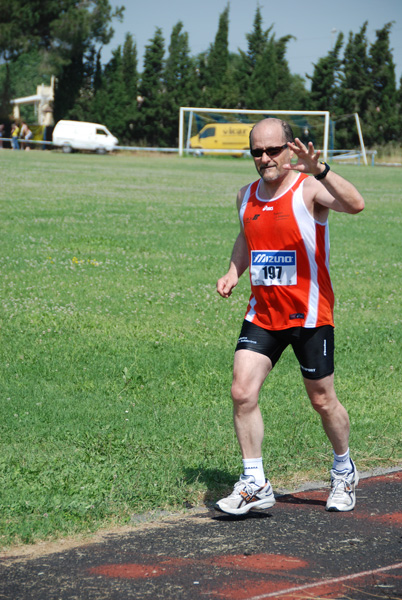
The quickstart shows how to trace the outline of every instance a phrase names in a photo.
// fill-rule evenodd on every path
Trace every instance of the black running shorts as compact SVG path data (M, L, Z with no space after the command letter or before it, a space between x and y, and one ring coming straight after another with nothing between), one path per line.
M296 327L278 331L264 329L248 321L244 320L235 351L245 349L265 355L269 358L274 366L287 346L291 345L299 363L302 375L307 379L320 379L332 374L334 370L334 328L330 325L313 328Z

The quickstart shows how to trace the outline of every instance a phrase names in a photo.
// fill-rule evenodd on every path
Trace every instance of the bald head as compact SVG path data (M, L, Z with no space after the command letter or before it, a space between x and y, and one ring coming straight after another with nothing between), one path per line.
M263 119L256 123L250 132L250 148L253 148L252 144L254 135L254 133L259 134L264 134L264 132L279 130L281 130L283 139L283 143L288 142L294 142L294 137L293 132L291 126L287 122L277 118L269 117L270 118Z

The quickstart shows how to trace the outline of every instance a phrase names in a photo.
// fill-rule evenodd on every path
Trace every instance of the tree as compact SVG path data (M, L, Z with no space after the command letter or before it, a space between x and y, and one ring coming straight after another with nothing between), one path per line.
M269 35L273 26L267 30L263 31L263 23L260 6L258 4L254 19L252 32L246 34L247 44L247 53L239 49L241 60L239 72L240 86L240 97L241 107L244 108L248 105L252 107L254 100L252 91L250 99L250 91L251 79L257 65L265 51L268 43ZM259 69L262 66L258 65Z
M206 56L204 76L205 85L204 88L204 102L206 106L215 107L223 107L224 100L223 96L227 94L227 88L224 93L223 86L227 86L229 79L227 75L227 71L229 64L228 33L229 31L229 3L219 17L218 31L217 31L214 42L210 47Z
M155 146L159 146L163 137L163 125L164 119L162 97L163 91L162 84L162 80L164 65L163 61L164 57L164 40L161 28L156 28L154 36L145 47L144 63L144 67L141 78L140 85L141 105L139 113L140 136L146 143Z
M402 139L402 133L401 135L402 129L402 75L399 82L399 87L397 93L396 111L398 116L397 125L398 131L399 133L398 138L400 142Z
M194 101L197 97L195 61L191 58L187 33L182 31L183 27L183 23L179 21L172 30L168 51L168 55L163 73L163 82L164 86L163 103L164 127L164 142L169 146L176 146L178 142L178 118L180 106L193 105Z
M339 55L343 44L344 34L339 33L333 49L324 57L320 58L314 66L313 76L306 76L311 79L310 110L328 110L332 112L335 110L339 85L339 75L342 63Z
M242 66L239 71L241 73L240 86L241 103L242 107L252 109L284 109L295 110L305 108L307 97L307 92L304 86L304 80L299 76L292 75L286 58L287 45L294 36L288 35L276 40L273 31L273 25L264 31L260 7L257 5L252 32L246 34L248 45L247 52L239 50Z
M263 51L268 40L269 34L273 26L264 31L262 26L263 22L260 6L258 4L257 6L253 24L253 32L246 34L246 37L248 44L247 54L240 50L240 54L247 65L247 70L250 75L255 67L258 58Z
M262 53L258 56L253 70L251 74L245 99L246 107L253 110L273 109L278 108L274 106L273 100L277 92L278 70L277 59L275 45L271 38L266 44Z
M365 117L367 136L368 143L382 143L396 139L398 133L396 105L397 99L397 95L395 71L395 67L391 50L389 37L392 23L387 23L383 28L376 31L376 41L371 45L369 53L369 70L371 82L369 104Z
M274 43L277 67L277 92L274 99L275 107L279 109L292 109L296 110L298 107L298 102L299 98L294 97L295 88L293 88L293 78L290 71L288 63L285 56L286 55L287 45L294 37L290 35L282 37Z
M0 0L0 57L7 61L12 61L32 47L51 52L64 52L70 48L81 44L87 47L94 43L108 43L113 35L113 30L110 24L113 18L122 18L124 7L116 8L113 12L108 0L63 0L62 4L59 0Z
M126 109L127 117L127 124L126 137L130 140L134 140L138 132L138 106L137 101L139 76L138 72L137 49L136 45L131 34L127 32L122 53L122 72L125 88L125 92L127 99L127 105Z
M356 112L362 117L367 112L371 84L369 72L368 43L366 34L368 22L366 21L356 35L350 32L348 42L345 49L340 78L339 94L336 109L337 116L350 115ZM337 124L336 133L336 146L342 148L360 144L356 130L348 125L348 121L340 121L340 128Z
M75 103L86 76L86 62L92 58L97 44L107 44L113 36L113 30L110 24L114 17L122 18L123 8L118 8L113 11L108 0L65 0L61 3L57 0L0 0L0 59L13 62L29 49L38 49L43 55L51 73L58 77L55 99L55 119L65 116Z
M130 100L127 94L123 70L122 51L120 45L112 53L112 58L106 66L104 70L102 81L102 86L97 93L94 102L94 120L103 123L120 139L126 139L129 118L128 109L130 105Z

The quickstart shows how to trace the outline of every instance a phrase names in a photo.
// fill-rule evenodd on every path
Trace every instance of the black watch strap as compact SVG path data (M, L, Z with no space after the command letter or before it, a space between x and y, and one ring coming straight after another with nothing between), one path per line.
M323 162L319 163L325 165L325 167L324 171L323 171L317 175L313 176L318 180L321 180L326 177L326 176L330 169L330 166L325 162Z

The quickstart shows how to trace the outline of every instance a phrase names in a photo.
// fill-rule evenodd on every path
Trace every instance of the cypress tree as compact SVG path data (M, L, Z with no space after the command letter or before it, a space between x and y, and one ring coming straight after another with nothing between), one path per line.
M255 76L253 83L251 80L253 74L261 57L265 52L268 42L270 32L273 26L267 30L263 31L263 22L260 8L258 5L254 16L253 29L251 32L246 34L247 44L247 52L239 50L241 61L239 71L240 102L242 108L255 108L254 103L255 103L254 92L250 90L250 86L255 82ZM260 69L260 65L257 66Z
M96 94L92 107L92 111L93 119L104 124L119 138L119 142L124 142L127 138L128 116L129 99L127 95L123 71L121 49L120 45L112 52L112 58L105 67L102 79L102 85Z
M339 56L343 43L344 36L342 32L339 33L333 49L324 57L320 58L314 66L313 76L306 76L311 79L310 110L328 110L332 112L335 110L339 83L339 75L342 63Z
M138 108L137 103L139 74L138 73L137 48L132 35L128 32L126 35L122 53L122 71L127 102L127 124L126 137L128 141L136 138L138 134Z
M191 59L188 38L188 33L182 31L183 27L183 23L179 21L172 30L165 67L163 74L164 88L164 93L163 97L164 105L163 111L164 119L164 142L169 146L177 146L178 140L178 122L180 106L184 106L193 105L197 96L195 64L192 58Z
M343 67L340 77L339 97L337 103L337 115L351 115L357 111L362 119L366 113L371 90L371 83L369 71L368 44L366 33L368 24L367 20L356 35L350 32L342 63ZM339 121L340 125L336 129L337 146L342 148L358 145L359 141L358 135L355 127L350 127L350 120Z
M245 100L247 108L254 110L267 110L279 108L274 106L274 100L277 92L278 78L278 70L276 50L274 42L271 38L266 44L262 53L257 57L254 69L251 74Z
M399 87L397 93L396 107L397 117L397 126L399 134L398 135L398 139L400 143L402 140L402 86L402 75L399 82Z
M163 92L162 85L162 80L164 65L163 61L164 55L164 40L161 28L156 28L154 36L145 47L144 68L142 73L140 85L141 105L139 112L140 138L147 144L154 146L160 146L164 137L163 125L164 119L162 97Z
M222 87L228 67L229 56L228 43L229 19L229 3L220 15L219 19L218 30L213 44L211 44L206 60L204 98L205 106L216 107L222 107L223 98Z
M365 118L365 128L367 132L367 143L381 143L390 141L396 139L397 135L397 113L396 108L397 94L395 72L395 67L391 50L389 37L392 23L387 23L383 28L376 31L376 41L371 45L369 53L369 69L371 82L369 106Z
M292 35L284 36L274 43L276 57L277 71L277 91L274 100L275 108L287 110L297 110L299 99L294 96L295 90L293 87L293 80L285 54L286 56L287 45L291 39L295 39Z

